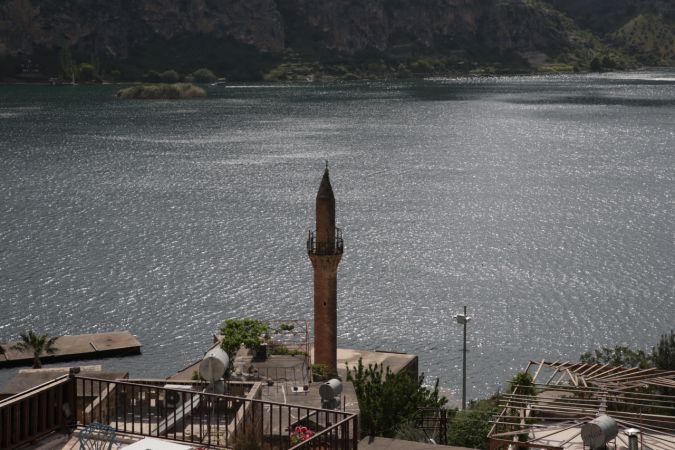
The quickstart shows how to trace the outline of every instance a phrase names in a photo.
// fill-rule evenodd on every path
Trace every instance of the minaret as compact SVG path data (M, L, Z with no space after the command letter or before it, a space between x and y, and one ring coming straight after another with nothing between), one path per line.
M308 254L314 270L314 363L325 365L330 376L337 376L337 268L343 253L343 242L340 228L335 228L335 200L330 182L327 164L316 198L316 229L314 233L310 231L307 243Z

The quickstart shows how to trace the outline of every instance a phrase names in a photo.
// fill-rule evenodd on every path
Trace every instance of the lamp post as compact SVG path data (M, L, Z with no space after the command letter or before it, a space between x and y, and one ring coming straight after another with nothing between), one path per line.
M466 410L466 351L467 353L466 344L466 327L471 318L467 316L467 308L465 305L463 314L458 314L454 316L458 324L463 325L463 359L462 382L462 410Z

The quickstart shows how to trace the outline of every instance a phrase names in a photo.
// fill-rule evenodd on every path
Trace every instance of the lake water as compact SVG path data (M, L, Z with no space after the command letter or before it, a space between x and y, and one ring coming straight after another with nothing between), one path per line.
M344 231L345 251L338 278L339 344L345 347L413 352L420 356L420 369L452 390L461 387L461 328L451 318L467 304L469 313L468 397L488 396L532 359L577 360L582 352L603 345L626 344L650 349L675 323L675 70L619 74L292 85L241 85L210 87L207 101L116 101L116 86L0 86L0 340L14 339L26 328L57 335L128 329L144 343L143 356L102 361L106 367L129 369L133 376L167 376L200 357L225 318L312 319L312 268L304 250L307 232L313 225L314 199L327 158L337 202L337 223ZM0 385L16 371L0 369Z

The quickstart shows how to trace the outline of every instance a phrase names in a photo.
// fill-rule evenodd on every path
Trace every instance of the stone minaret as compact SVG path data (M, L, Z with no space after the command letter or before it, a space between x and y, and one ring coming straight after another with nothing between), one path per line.
M329 374L333 376L337 375L337 268L343 253L343 243L341 230L335 227L335 200L330 182L328 168L326 167L316 198L316 232L310 232L307 244L308 254L314 270L314 363L325 365Z

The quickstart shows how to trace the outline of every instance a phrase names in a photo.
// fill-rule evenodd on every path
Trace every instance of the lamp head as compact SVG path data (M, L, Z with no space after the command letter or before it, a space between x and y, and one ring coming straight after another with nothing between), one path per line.
M466 316L463 314L458 314L454 316L454 317L458 324L464 324L468 323L471 319L471 317L467 316Z

